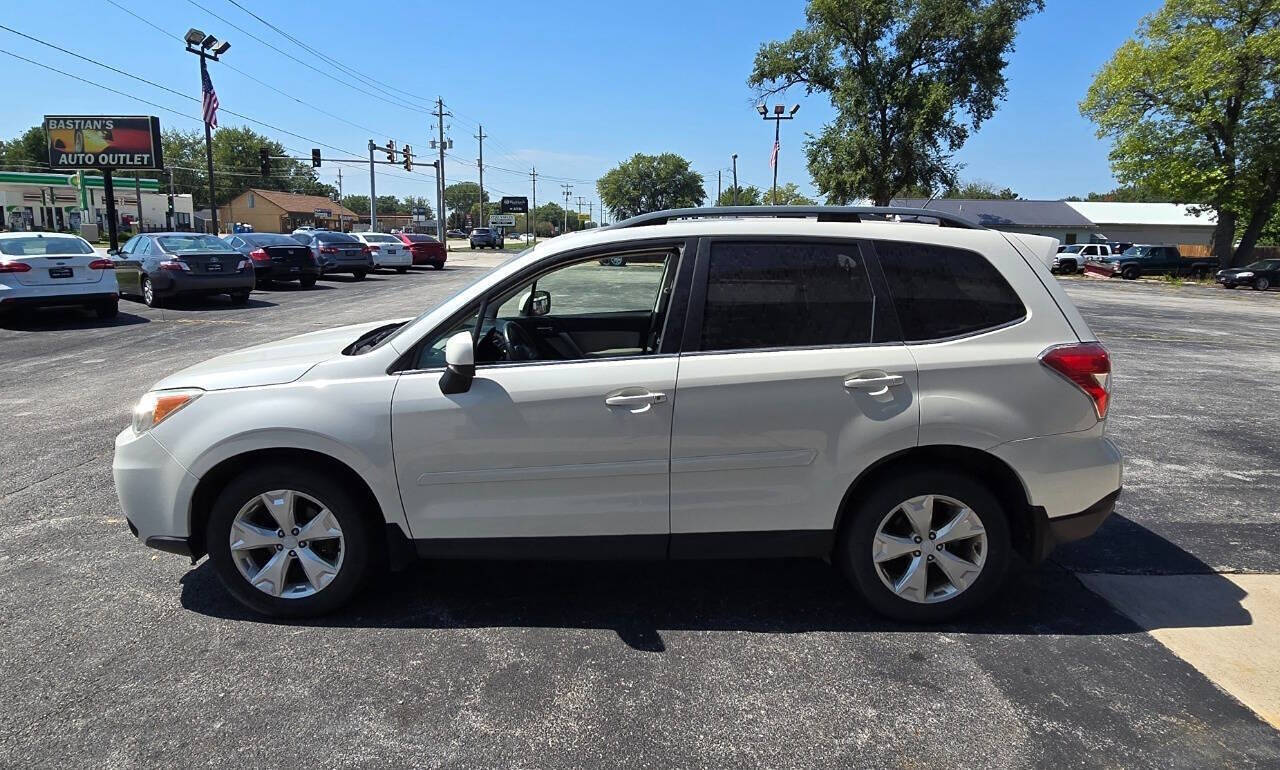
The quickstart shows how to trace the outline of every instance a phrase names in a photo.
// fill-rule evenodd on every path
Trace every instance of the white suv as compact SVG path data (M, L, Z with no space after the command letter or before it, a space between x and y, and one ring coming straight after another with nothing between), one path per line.
M273 615L308 615L331 610L350 599L376 568L400 568L416 556L432 558L685 558L804 556L833 558L874 609L901 620L937 621L972 608L993 595L1015 553L1034 563L1057 543L1091 534L1112 510L1121 486L1121 456L1104 434L1110 367L1107 354L1046 268L1053 239L995 232L940 212L900 209L757 207L662 212L538 244L414 320L364 324L308 334L221 356L166 378L145 395L116 441L114 475L122 507L136 535L153 547L211 561L230 592L250 608ZM601 266L610 257L624 257L625 267Z

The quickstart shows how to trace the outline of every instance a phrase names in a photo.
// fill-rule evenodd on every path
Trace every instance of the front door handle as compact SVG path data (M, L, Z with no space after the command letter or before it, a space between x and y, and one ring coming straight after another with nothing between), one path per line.
M904 384L905 380L903 376L890 374L869 374L861 376L856 376L844 379L844 388L869 391L874 395L879 395L887 392L887 388Z
M638 394L621 394L606 396L605 401L606 405L621 407L642 407L665 402L667 397L665 393L657 392L645 392Z

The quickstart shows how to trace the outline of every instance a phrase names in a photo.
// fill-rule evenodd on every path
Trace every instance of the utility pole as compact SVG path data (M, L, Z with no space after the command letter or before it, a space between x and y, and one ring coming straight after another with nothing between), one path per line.
M142 206L140 182L139 174L134 172L135 186L135 192L138 221L136 233L141 233L143 225L143 210ZM56 200L52 201L56 204Z
M563 225L562 234L568 231L567 218L567 209L573 185L566 183L561 184L565 201L565 205L563 211Z
M436 118L438 129L438 147L439 153L437 171L438 202L437 213L437 235L444 243L444 204L445 176L445 154L446 144L444 134L444 117L451 115L445 111L442 98L438 96L436 110L433 114Z
M577 206L576 213L578 217L578 223L579 229L582 229L584 225L581 214L581 209L583 205L584 200L582 196L577 196Z
M482 125L478 125L478 134L474 136L479 142L479 155L478 162L479 176L480 198L479 227L485 227L485 201L483 179L484 170L483 155L483 141L486 137L483 131Z
M532 205L529 212L526 217L527 225L532 226L532 241L535 245L537 241L536 224L534 217L536 217L536 184L537 176L536 167L532 167L530 174L532 185Z
M718 168L717 173L717 195L715 201L716 206L720 205L720 201L722 193L722 170Z
M588 222L593 221L594 211L594 202L588 202Z
M370 232L377 232L376 201L375 163L374 156L376 145L371 138L368 143L369 155L370 183Z
M736 161L738 156L735 152L731 157L732 161L733 185L733 191L732 204L736 207L738 204L738 197L739 193L738 188L738 182L736 166Z
M780 121L793 119L800 106L799 104L794 105L788 114L783 115L786 110L785 106L781 104L775 105L771 115L764 104L758 104L757 111L765 121L771 120L775 122L775 142L771 151L770 161L773 171L772 194L772 204L777 206L777 173L780 148Z
M340 204L343 196L343 190L342 169L343 168L339 167L338 172L337 184L338 190L338 201Z
M177 225L176 220L175 203L174 171L171 167L166 169L168 177L168 205L166 221L166 227L170 230L175 230Z

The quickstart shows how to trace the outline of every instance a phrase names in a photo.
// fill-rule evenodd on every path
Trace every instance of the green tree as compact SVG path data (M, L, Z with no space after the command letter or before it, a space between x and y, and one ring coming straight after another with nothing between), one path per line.
M214 176L217 204L222 205L250 188L264 189L331 197L338 191L333 186L319 181L309 161L281 159L289 154L281 144L247 127L228 126L217 129L213 135ZM175 188L180 192L191 193L197 208L208 206L208 184L205 142L203 132L168 129L161 134L165 165L173 168ZM259 148L266 148L271 156L271 174L265 177L259 174Z
M365 195L352 194L343 196L341 200L341 204L348 209L362 216L367 216L370 209L369 197Z
M610 210L616 221L640 214L665 209L698 206L705 200L703 176L692 170L688 161L672 152L654 156L638 154L609 171L597 181L597 190L601 200Z
M752 185L739 186L736 205L752 206L761 205L762 201L762 193L760 189ZM734 189L732 185L729 188L722 191L716 205L723 206L735 205L734 200Z
M1280 195L1280 3L1276 0L1167 0L1160 10L1142 20L1134 38L1125 43L1097 75L1080 107L1083 114L1097 124L1099 136L1114 140L1110 156L1114 172L1122 183L1150 190L1176 201L1203 204L1217 214L1212 250L1222 267L1248 262L1253 247L1272 218Z
M791 181L777 188L776 205L815 205L816 201L802 194L797 184ZM774 201L772 190L762 192L762 201L772 205Z
M904 197L914 197L952 199L993 199L1016 200L1021 197L1009 187L1001 188L990 182L982 180L959 181L947 187L938 195L933 191L916 187L904 192Z
M870 197L876 205L887 205L894 196L914 186L936 189L952 185L957 177L953 154L990 117L1007 90L1003 71L1013 46L1018 21L1043 8L1043 0L810 0L806 9L807 24L786 40L766 43L758 50L748 82L764 97L801 85L807 93L825 92L838 112L835 120L805 142L809 170L819 190L834 204Z
M426 219L434 219L433 207L426 197L422 196L405 196L402 200L402 205L404 209L404 213L411 213L414 208L420 207L426 209Z
M458 182L445 187L444 194L444 203L447 210L466 212L471 210L471 206L481 201L481 191L479 185L474 182ZM487 191L484 195L484 201L490 200Z
M7 141L0 139L0 164L13 171L39 171L49 169L47 139L43 126L34 126L15 139Z

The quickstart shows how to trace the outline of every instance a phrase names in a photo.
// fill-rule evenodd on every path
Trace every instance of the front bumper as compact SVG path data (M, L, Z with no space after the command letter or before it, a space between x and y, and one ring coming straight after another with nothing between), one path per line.
M125 428L116 438L112 472L121 508L134 534L148 546L169 552L192 556L189 541L191 535L188 506L198 479L179 463L149 432L137 436L131 428Z

